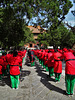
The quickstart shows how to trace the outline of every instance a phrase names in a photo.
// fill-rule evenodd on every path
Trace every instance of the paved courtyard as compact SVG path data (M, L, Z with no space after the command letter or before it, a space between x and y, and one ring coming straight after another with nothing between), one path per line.
M61 78L59 83L56 83L54 79L54 75L52 78L48 78L48 76L47 78L48 72L47 73L45 69L43 69L43 68L39 63L38 61L35 61L35 66L33 67L30 66L30 64L26 64L26 60L23 64L23 68L22 70L20 83L19 88L18 90L14 89L16 90L11 89L10 85L10 81L9 76L5 78L3 78L3 81L0 81L0 100L75 100L75 94L74 96L70 96L70 97L65 94L65 83L64 68L63 70L63 74L62 72Z

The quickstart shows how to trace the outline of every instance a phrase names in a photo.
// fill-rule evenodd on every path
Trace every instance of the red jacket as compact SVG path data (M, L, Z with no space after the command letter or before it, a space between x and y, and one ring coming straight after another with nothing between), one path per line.
M38 55L39 60L40 59L42 55L41 56L41 51L39 51L37 57Z
M53 53L51 52L49 53L48 54L48 59L47 66L50 67L54 67L54 60Z
M75 57L72 52L64 52L64 58L66 62L65 70L65 74L74 75L75 75L75 61ZM73 58L74 60L72 60Z
M47 65L48 59L48 54L49 53L45 52L44 57L44 65Z
M39 59L39 51L41 50L37 50L36 55Z
M58 52L55 52L54 55L54 72L57 73L62 73L62 61L61 60L62 54Z
M3 59L0 59L0 74L2 74L2 70L4 65L4 63Z
M12 57L10 64L10 75L19 75L20 74L19 63L20 63L20 59L17 57Z
M17 55L17 59L19 60L19 65L22 69L22 57L21 57Z
M37 50L34 50L34 55L37 56Z
M13 54L7 54L6 56L6 60L9 65L11 61L11 59L13 56Z
M43 60L45 53L44 49L42 53L41 51L41 55L40 59Z
M6 56L4 55L3 54L0 58L3 59L4 63L3 65L3 69L7 69L7 66L8 64L6 60Z

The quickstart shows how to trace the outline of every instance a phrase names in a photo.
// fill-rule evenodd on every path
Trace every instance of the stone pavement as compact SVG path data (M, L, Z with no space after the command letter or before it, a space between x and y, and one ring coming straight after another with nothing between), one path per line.
M10 81L9 76L7 78L3 78L3 82L0 82L0 100L75 100L75 95L72 97L71 95L70 97L66 95L65 94L65 82L64 69L62 74L61 77L60 81L59 83L55 83L54 77L50 78L47 78L48 72L47 73L38 62L37 60L34 67L30 67L29 64L25 64L25 62L23 63L23 67L21 77L19 88L18 90L14 89L16 90L11 89L10 85Z

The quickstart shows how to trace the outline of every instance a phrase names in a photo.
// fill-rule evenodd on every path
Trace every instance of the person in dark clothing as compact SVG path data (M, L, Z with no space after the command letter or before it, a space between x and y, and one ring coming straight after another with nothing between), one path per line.
M34 63L35 58L34 57L34 53L32 49L30 52L30 58L31 66L34 66L35 62Z
M30 61L32 67L33 65L34 67L34 63L35 57L34 59L34 54L33 50L28 50L28 57Z

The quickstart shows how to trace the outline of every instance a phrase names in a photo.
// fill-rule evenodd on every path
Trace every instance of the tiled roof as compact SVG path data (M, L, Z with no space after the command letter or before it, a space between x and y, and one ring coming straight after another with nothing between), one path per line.
M41 30L41 27L40 26L34 27L36 26L28 26L27 25L28 29L29 27L33 34L34 33L41 33L45 32L44 28L42 32Z

